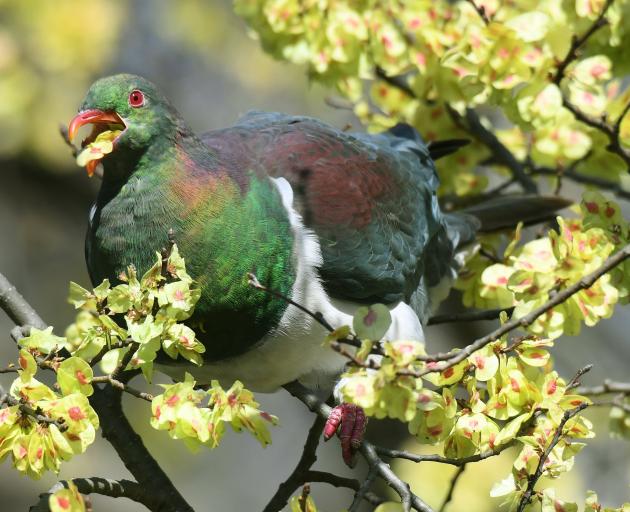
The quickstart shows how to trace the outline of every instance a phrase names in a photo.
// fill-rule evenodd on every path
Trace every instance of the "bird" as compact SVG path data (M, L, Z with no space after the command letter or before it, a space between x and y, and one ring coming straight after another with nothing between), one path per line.
M461 147L459 140L426 144L415 129L403 123L379 134L345 132L311 117L253 111L243 116L234 126L197 135L154 84L138 75L118 74L94 81L67 131L71 141L83 125L92 125L92 131L82 144L88 147L99 135L114 132L108 151L87 163L89 174L102 164L102 183L89 215L85 252L89 276L94 285L106 279L114 282L130 263L142 273L152 266L155 252L167 245L170 230L201 293L190 322L205 347L203 366L195 367L182 360L160 359L160 369L176 378L189 371L199 383L241 381L255 392L273 392L294 379L317 389L332 390L348 359L323 345L326 329L293 303L320 314L333 326L349 325L358 306L380 302L389 308L392 322L384 338L424 342L423 326L431 310L447 292L460 266L462 249L473 243L481 222L474 215L442 212L436 193L439 185L434 160ZM363 435L366 420L359 407L341 403L334 408L324 432L330 438L338 427L352 433L342 438L343 457L347 463ZM247 275L253 276L274 295L252 287Z

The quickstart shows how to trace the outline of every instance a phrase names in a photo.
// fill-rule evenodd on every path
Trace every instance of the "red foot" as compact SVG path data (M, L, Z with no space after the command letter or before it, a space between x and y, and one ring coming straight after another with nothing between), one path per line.
M362 441L367 423L367 419L362 408L356 405L347 403L344 403L333 408L325 425L323 434L326 441L330 439L337 431L341 441L343 461L350 467L354 467L354 456Z

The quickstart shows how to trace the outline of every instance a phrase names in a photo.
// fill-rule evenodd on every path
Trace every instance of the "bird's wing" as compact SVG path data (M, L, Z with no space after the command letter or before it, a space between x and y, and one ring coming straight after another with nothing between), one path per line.
M449 224L439 209L436 194L438 182L429 150L414 130L408 137L387 133L375 135L346 133L311 118L269 113L252 112L240 120L235 127L205 134L202 139L218 153L227 167L263 172L275 177L281 176L288 180L294 191L294 205L303 218L304 224L315 232L320 242L324 262L320 273L330 295L367 302L390 302L409 299L418 286L421 278L430 286L436 283L446 269L444 263L451 258L454 248L453 241L460 236L447 233Z

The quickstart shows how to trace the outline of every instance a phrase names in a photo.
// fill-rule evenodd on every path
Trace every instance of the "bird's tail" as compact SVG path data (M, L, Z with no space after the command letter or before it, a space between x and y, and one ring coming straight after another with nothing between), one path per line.
M527 225L554 219L557 212L571 204L569 200L554 196L520 195L522 196L500 196L456 212L444 215L442 220L444 229L430 241L424 261L425 269L422 284L412 296L411 302L414 308L426 318L430 311L434 311L440 303L447 295L458 273L467 258L477 248L475 233L496 231L501 229L514 228L521 220Z
M533 195L509 195L499 196L466 208L460 211L476 218L480 221L479 231L487 232L510 228L514 228L521 221L526 225L535 224L555 219L557 212L571 205L573 201L557 196L541 196Z

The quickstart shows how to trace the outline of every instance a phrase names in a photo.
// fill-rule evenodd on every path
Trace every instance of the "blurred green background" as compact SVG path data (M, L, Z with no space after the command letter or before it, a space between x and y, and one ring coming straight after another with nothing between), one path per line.
M69 150L59 135L58 126L71 120L91 82L98 77L117 72L131 72L145 76L159 85L195 130L202 131L227 126L251 108L317 116L341 128L350 122L359 127L347 112L329 108L324 101L328 91L308 83L303 69L271 60L247 34L244 23L233 14L229 0L0 0L0 269L60 334L73 317L73 309L65 302L68 280L89 284L83 259L83 242L88 210L100 184L75 165ZM304 407L284 393L257 396L265 408L281 417L281 426L273 431L274 444L263 451L250 436L230 434L218 449L191 455L183 445L148 427L148 405L135 399L126 402L126 410L152 452L196 510L260 511L298 460L311 417ZM604 502L617 503L627 499L629 447L625 442L607 440L605 412L601 411L599 438L578 457L578 472L568 478L559 495L581 501L585 487L596 489ZM628 378L627 363L630 359L626 311L578 338L562 340L556 358L561 371L568 376L587 362L596 362L592 384L608 376L622 380ZM450 511L489 512L497 507L480 485L481 480L496 481L508 473L510 455L467 469ZM24 511L57 480L53 474L36 483L18 475L6 460L0 467L0 510ZM86 454L63 466L60 479L75 476L130 477L107 443L99 440ZM445 490L444 484L453 468L418 467L404 463L399 468L419 494L438 506ZM461 332L452 327L431 328L428 334L431 351L456 342L466 343L493 326L482 322ZM322 511L337 511L351 503L350 492L316 484L312 491ZM405 427L385 422L371 422L369 436L391 447L405 442ZM353 473L343 466L336 440L321 448L318 467L349 475ZM15 359L16 351L9 337L10 321L0 314L0 366ZM140 511L144 508L128 501L94 497L94 510ZM0 382L7 387L12 378L2 375ZM461 308L455 299L448 305Z

